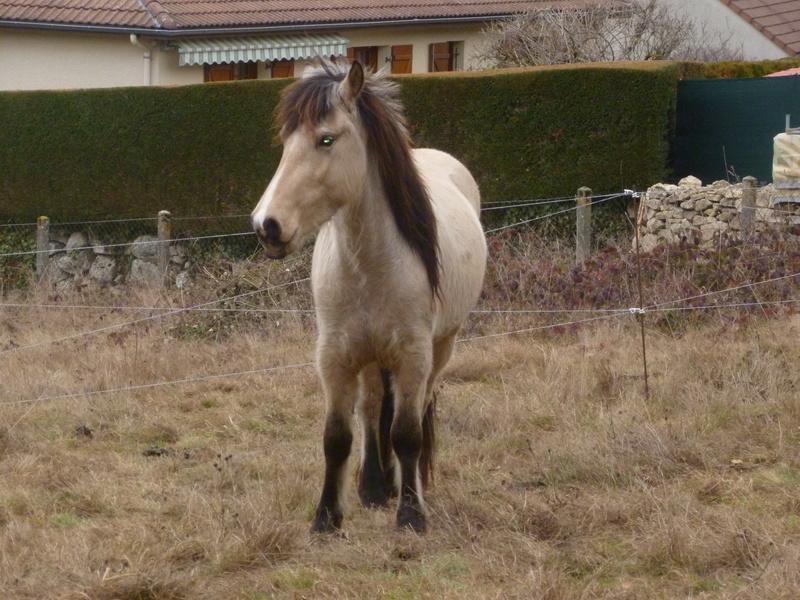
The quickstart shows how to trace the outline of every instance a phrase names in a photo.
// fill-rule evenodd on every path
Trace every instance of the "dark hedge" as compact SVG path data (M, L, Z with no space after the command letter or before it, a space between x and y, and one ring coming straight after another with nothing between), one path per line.
M55 220L72 220L153 216L163 208L181 215L214 215L249 211L253 200L262 192L280 155L280 148L273 146L272 111L282 82L255 82L163 88L130 88L57 92L20 92L0 94L0 112L3 124L0 134L0 219L31 218L43 213Z
M690 79L750 78L755 77L762 77L780 71L800 67L800 57L749 62L745 61L729 61L714 63L686 63L682 66L683 78Z
M285 80L208 84L168 88L129 88L72 91L0 92L0 221L31 220L44 213L56 221L150 216L165 208L177 216L202 216L247 213L252 209L280 159L280 148L273 144L272 111ZM577 187L588 186L597 194L642 188L665 179L679 68L673 63L625 63L617 64L400 77L411 130L418 145L445 149L465 161L478 179L485 202L511 201L574 195Z

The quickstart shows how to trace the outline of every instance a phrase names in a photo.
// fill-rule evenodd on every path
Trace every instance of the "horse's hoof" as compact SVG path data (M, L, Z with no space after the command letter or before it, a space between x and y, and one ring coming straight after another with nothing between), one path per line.
M311 529L311 533L318 534L332 534L336 533L340 531L340 527L333 524L327 521L319 519L315 519L312 525Z
M361 498L361 502L362 506L368 509L385 509L389 507L389 502L385 499L367 499Z
M389 506L387 497L383 490L375 490L359 489L359 498L362 505L363 506L370 509L375 509L386 508Z
M311 531L313 533L337 533L341 528L343 517L342 513L338 512L331 512L327 509L318 509L317 513L312 524Z
M408 530L421 535L426 533L427 529L425 514L418 508L407 505L402 505L398 508L397 515L397 530Z

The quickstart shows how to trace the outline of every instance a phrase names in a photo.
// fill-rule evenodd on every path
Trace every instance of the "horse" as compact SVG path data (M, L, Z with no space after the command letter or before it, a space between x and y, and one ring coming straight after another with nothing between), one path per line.
M478 186L466 167L450 155L434 149L413 149L397 87L383 72L366 71L360 63L319 60L283 91L276 109L276 126L283 149L278 168L252 213L252 225L268 259L281 259L298 251L314 238L311 278L318 333L315 362L326 403L323 443L325 467L321 495L314 516L311 532L330 533L340 531L346 505L348 462L354 437L354 414L361 423L362 449L357 488L363 506L388 507L390 498L397 496L396 528L426 533L428 512L422 493L432 479L435 432L435 390L440 373L450 359L458 331L480 295L486 263L486 242L480 222L480 196Z

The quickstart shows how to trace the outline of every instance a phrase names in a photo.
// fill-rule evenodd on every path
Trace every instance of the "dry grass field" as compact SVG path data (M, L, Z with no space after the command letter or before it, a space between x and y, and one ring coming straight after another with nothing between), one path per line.
M341 536L313 536L307 532L322 479L322 397L313 367L314 324L308 292L304 262L259 265L224 264L203 268L190 292L100 290L57 296L39 290L5 298L0 317L0 598L93 600L318 599L367 598L396 599L800 599L800 317L788 309L724 316L714 311L690 321L645 315L649 396L645 394L638 318L627 314L576 324L609 313L476 313L467 325L439 390L437 480L426 496L432 515L427 537L394 531L394 511L367 511L352 498ZM537 308L508 296L539 293L519 274L526 263L551 290L563 285L553 276L556 258L533 255L523 243L496 242L481 310ZM203 304L267 286L277 286L266 292L166 316L158 309ZM647 291L662 300L674 284ZM693 280L685 265L674 281ZM631 286L628 272L616 287ZM515 258L497 259L499 249ZM233 377L211 376L256 371Z

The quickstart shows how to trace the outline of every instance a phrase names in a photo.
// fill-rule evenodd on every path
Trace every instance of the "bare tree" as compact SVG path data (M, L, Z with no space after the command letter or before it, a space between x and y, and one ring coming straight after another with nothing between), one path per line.
M601 61L666 59L699 60L734 60L742 58L742 50L731 46L731 35L710 32L706 24L697 24L693 20L658 0L611 0L578 9L543 9L530 12L505 21L492 22L484 31L484 47L478 58L488 67L524 66Z

